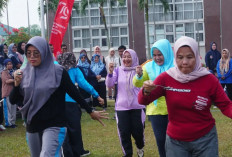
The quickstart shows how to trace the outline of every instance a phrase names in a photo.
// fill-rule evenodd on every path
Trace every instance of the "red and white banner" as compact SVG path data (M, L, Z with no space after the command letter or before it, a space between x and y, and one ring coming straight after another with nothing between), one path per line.
M54 49L54 56L57 57L61 52L61 46L63 38L67 29L70 18L72 12L72 8L73 6L74 0L59 0L59 1L55 17L52 28L51 33L51 35L49 43L53 45Z

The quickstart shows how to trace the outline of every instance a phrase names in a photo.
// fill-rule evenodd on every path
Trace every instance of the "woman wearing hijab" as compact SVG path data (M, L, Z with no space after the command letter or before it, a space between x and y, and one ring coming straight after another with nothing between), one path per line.
M2 72L4 69L4 60L8 58L6 54L4 52L5 48L8 52L8 49L6 45L5 44L1 44L0 47L0 76L1 77ZM3 104L4 103L0 102L0 131L4 131L6 129L2 124L4 119L3 112ZM0 95L0 100L2 100L2 79L0 77Z
M106 82L107 87L113 87L116 81L118 84L118 92L116 101L115 106L116 116L118 131L118 136L119 136L123 152L125 157L132 157L133 155L131 136L133 136L137 147L137 151L138 157L143 157L144 138L145 118L146 118L145 113L145 106L139 104L138 101L137 96L140 89L132 85L133 76L137 73L135 69L138 64L138 59L137 55L135 51L131 49L128 49L123 52L122 61L122 65L114 69L114 64L112 63L109 64L109 74L107 75Z
M95 46L94 49L94 54L98 54L100 57L101 62L105 65L106 65L105 59L103 55L101 54L101 50L99 46Z
M1 97L4 98L3 105L4 109L5 125L6 128L14 128L17 126L15 125L16 119L16 105L11 104L9 100L9 97L10 93L14 86L14 81L13 74L14 70L13 69L13 65L11 59L6 59L5 61L4 59L4 64L5 68L4 69L2 72L1 78L2 82L2 93Z
M106 92L105 78L107 74L107 72L105 66L102 62L99 55L97 54L93 55L93 56L91 60L90 70L94 73L94 79L91 81L92 85L97 92L99 93L100 97L104 99L104 105L103 107L105 111L107 107ZM93 98L93 106L101 106L97 100L98 99Z
M81 113L82 115L81 109L79 105L83 108L82 104L76 105L76 101L74 101L67 93L66 96L66 109L65 107L66 112L66 116L68 124L68 136L66 136L66 139L63 145L63 151L65 156L72 156L71 154L73 154L73 156L79 156L90 154L90 151L86 150L84 150L81 131L81 123L80 125L81 119ZM73 84L77 83L79 88L83 89L83 90L89 94L93 95L94 98L98 99L99 103L103 105L104 101L94 89L85 79L82 73L78 67L76 67L76 58L73 53L69 52L64 52L58 56L58 63L63 66L68 73L71 79ZM82 93L81 91L81 95L83 95Z
M65 94L67 93L77 102L84 105L87 111L91 116L94 119L101 121L100 119L105 117L98 112L93 112L91 108L86 103L75 86L72 82L66 70L64 70L62 66L53 64L53 57L47 41L43 38L38 36L30 39L25 48L26 56L28 60L28 63L24 69L18 70L14 73L14 87L10 95L10 100L12 104L22 101L24 105L21 110L22 113L26 122L26 134L29 147L32 157L47 156L61 156L61 149L66 133L65 103Z
M230 56L230 53L228 49L223 49L221 55L222 56L220 60L218 61L217 66L217 75L219 79L219 81L224 89L225 85L226 86L226 90L229 98L230 98L231 101L232 99L232 60Z
M19 59L18 56L19 55L15 52L17 52L17 48L16 44L13 43L9 45L8 50L8 56L12 61L13 65L13 69L19 69L21 67L22 63Z
M221 57L221 53L217 50L217 44L214 42L213 41L210 45L210 51L207 52L205 58L206 67L211 73L215 75L216 74L217 74L216 68L218 61Z
M153 81L162 73L174 66L174 56L170 42L166 39L161 39L154 43L154 44L151 49L150 53L153 60L147 63L143 66L143 68L139 65L136 69L137 76L136 74L133 79L133 84L137 87L142 87L144 81L148 80L152 80ZM168 117L167 108L166 104L165 97L161 97L155 101L150 103L146 108L146 115L148 115L148 118L151 123L156 140L160 157L166 157L165 152L165 147L166 133L168 122Z
M24 55L25 47L26 43L24 41L20 41L22 42L19 42L17 48L17 52L16 52L21 63L25 62L24 61Z
M90 64L88 63L87 56L86 54L82 53L79 57L78 61L77 66L81 71L86 81L92 85L96 81L92 81L96 79L96 77L95 72L94 74L90 68ZM79 89L83 97L90 106L92 106L91 95L80 87Z
M183 36L176 41L174 47L175 67L171 68L157 77L154 81L145 81L143 87L140 91L138 97L139 103L146 105L164 95L167 103L169 120L166 138L166 157L204 157L208 156L213 157L218 157L218 142L217 133L215 125L215 120L212 116L210 109L213 101L225 116L232 118L232 103L225 93L217 78L211 74L207 69L201 66L200 57L198 50L198 45L196 41L189 37Z
M86 50L84 49L83 48L80 52L80 55L85 54L86 55L86 59L89 64L91 64L91 62L88 57L87 54ZM78 64L79 59L77 62Z

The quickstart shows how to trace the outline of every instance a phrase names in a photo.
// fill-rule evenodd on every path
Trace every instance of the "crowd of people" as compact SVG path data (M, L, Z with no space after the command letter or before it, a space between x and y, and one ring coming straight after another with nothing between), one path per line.
M220 53L215 42L211 44L210 51L206 53L205 59L206 67L203 67L197 43L193 38L183 36L176 41L173 48L168 40L162 39L155 42L150 51L151 60L139 66L139 59L135 50L127 49L123 44L118 49L118 58L115 49L110 48L106 57L102 54L100 46L94 47L94 51L91 57L85 49L80 51L78 59L72 52L69 52L65 44L61 45L61 52L57 57L53 56L53 46L41 37L33 37L27 42L13 43L0 45L0 85L1 89L0 116L0 131L17 128L16 121L16 111L19 110L25 123L27 143L32 157L53 156L77 157L89 155L90 151L85 149L82 138L81 121L82 107L89 114L91 118L98 121L104 126L102 119L108 119L107 106L107 97L115 100L115 116L123 157L133 157L132 137L134 138L138 157L144 157L145 138L144 134L146 115L151 123L160 157L202 157L209 156L218 157L218 142L215 121L210 112L211 104L217 106L225 116L232 118L232 62L229 50L225 48Z

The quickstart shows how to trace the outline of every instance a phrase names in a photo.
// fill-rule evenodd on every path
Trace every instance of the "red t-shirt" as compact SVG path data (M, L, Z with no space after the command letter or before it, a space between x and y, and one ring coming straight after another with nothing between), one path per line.
M154 80L154 84L163 86L168 87L173 87L166 90L162 87L158 86L153 90L149 96L144 96L142 90L139 93L138 98L139 104L149 105L148 104L161 96L165 96L167 104L169 120L167 131L167 133L171 138L182 141L193 141L203 136L209 132L213 127L215 125L215 121L210 111L211 104L214 102L221 111L225 115L232 118L232 103L224 91L219 82L217 78L211 74L201 77L195 80L191 81L187 83L181 83L177 81L170 76L165 72L160 75Z

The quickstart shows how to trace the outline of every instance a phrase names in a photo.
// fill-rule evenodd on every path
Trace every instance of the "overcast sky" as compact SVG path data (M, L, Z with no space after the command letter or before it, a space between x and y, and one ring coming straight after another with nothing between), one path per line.
M23 26L24 27L28 27L28 23L27 6L27 0L9 0L8 6L9 24L11 27L18 28ZM28 0L29 6L29 11L30 25L37 24L40 26L41 25L39 19L38 9L39 1L41 0ZM3 15L4 16L0 18L0 22L4 24L7 24L7 17L6 10L4 10Z

